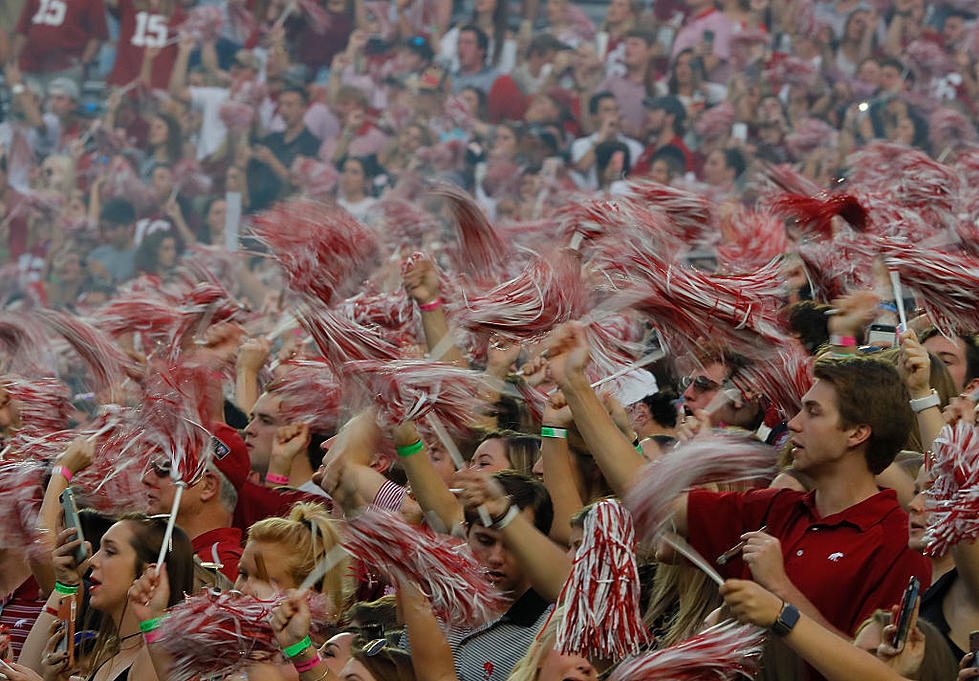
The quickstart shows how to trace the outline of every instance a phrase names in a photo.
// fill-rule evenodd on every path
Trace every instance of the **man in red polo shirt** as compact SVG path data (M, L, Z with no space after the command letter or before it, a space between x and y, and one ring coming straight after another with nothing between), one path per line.
M874 476L888 466L909 436L912 420L907 391L895 368L870 358L824 359L816 362L814 386L803 398L804 409L789 422L795 468L813 478L816 487L808 493L784 489L767 489L736 493L716 493L698 490L683 494L673 502L675 528L711 562L745 537L747 544L741 556L718 568L725 577L752 578L815 620L849 638L859 624L875 610L897 604L912 575L920 577L923 589L931 581L928 560L907 549L907 515L899 508L894 490L879 490ZM617 429L583 374L590 355L582 326L569 323L554 333L548 368L565 395L577 426L614 490L623 496L639 476L644 460ZM757 531L767 525L767 533Z
M14 32L13 52L26 79L37 81L43 91L49 81L64 75L77 83L82 77L83 66L94 60L101 42L109 39L103 0L28 0L24 6Z
M242 552L242 531L231 525L240 492L246 481L250 467L248 452L241 438L233 428L222 423L213 423L212 427L214 455L201 480L184 491L176 522L191 537L194 553L206 567L213 566L233 582L237 579L238 565ZM158 462L143 475L143 482L147 489L148 509L149 514L164 514L170 512L176 488L169 474L169 463Z

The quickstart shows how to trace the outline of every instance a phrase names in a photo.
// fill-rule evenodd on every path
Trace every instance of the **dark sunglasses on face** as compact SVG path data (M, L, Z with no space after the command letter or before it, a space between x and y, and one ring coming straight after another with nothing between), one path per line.
M681 382L681 388L684 392L691 385L696 392L702 392L715 391L720 389L722 385L703 375L693 377L685 377Z

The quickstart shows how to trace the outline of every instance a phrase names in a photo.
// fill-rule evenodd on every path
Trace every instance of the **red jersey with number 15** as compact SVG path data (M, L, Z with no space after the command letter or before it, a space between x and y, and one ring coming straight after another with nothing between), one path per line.
M39 73L63 70L74 66L81 58L87 43L92 39L103 41L109 38L103 0L27 0L16 25L16 34L27 38L19 60L21 70L28 73Z
M157 89L167 89L171 72L177 53L175 28L185 19L178 7L168 16L153 9L156 3L150 2L141 5L144 9L137 9L134 0L118 0L117 13L120 24L120 33L114 67L108 78L109 85L124 86L138 79L142 67L145 49L155 47L162 48L153 61L151 73L151 87Z

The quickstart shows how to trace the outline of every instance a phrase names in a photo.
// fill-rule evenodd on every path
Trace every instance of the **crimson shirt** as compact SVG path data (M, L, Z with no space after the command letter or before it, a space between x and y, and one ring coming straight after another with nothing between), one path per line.
M243 551L242 546L242 531L235 527L213 529L192 539L192 549L203 563L221 564L218 570L233 583L237 580L239 562Z
M185 18L178 7L170 17L165 15L137 9L133 0L118 0L117 12L120 23L120 33L114 67L108 78L109 85L124 86L139 78L146 47L163 47L153 62L151 73L151 88L164 90L168 88L170 75L176 58L177 48L176 44L167 44L176 34L175 29Z
M17 34L26 36L26 43L19 60L19 66L24 72L35 73L56 71L69 68L78 63L88 42L93 39L103 41L109 39L103 0L27 0L20 15L15 29Z
M877 609L887 609L899 603L911 575L921 579L923 593L932 580L929 560L908 548L908 516L898 505L895 491L887 489L837 514L821 519L814 505L814 491L806 493L785 489L765 489L721 494L695 489L688 496L687 524L690 543L727 578L751 579L750 570L739 557L722 566L716 566L715 559L738 542L741 534L767 525L767 532L781 541L787 576L833 626L849 635Z

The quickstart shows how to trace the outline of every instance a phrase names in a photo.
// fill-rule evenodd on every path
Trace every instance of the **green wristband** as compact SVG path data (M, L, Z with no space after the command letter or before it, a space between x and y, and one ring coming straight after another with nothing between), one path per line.
M423 442L420 440L413 444L395 448L399 457L409 457L423 450L424 446Z
M556 428L545 426L541 427L541 436L544 437L554 438L567 439L567 430L563 428Z
M71 595L78 593L78 586L76 585L73 586L65 585L59 582L56 582L55 587L55 591L60 594Z
M294 657L305 650L312 645L311 638L307 635L304 639L283 649L283 654L288 658Z
M160 616L149 620L143 621L139 623L139 628L141 633L147 633L156 629L160 626L164 616Z

